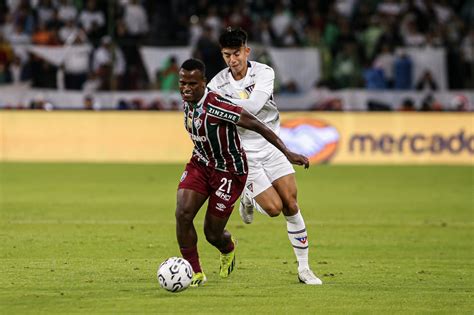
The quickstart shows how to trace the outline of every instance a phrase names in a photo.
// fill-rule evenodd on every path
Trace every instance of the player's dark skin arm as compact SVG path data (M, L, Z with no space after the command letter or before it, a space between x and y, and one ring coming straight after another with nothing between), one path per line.
M305 169L309 167L309 160L304 156L293 152L288 149L283 142L273 131L260 121L253 115L244 109L241 114L240 119L237 123L238 126L257 132L261 135L269 142L282 152L288 159L292 164L300 165L304 165Z

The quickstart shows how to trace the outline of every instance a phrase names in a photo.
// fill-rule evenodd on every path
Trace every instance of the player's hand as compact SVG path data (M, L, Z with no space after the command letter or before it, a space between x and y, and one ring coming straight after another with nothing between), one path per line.
M307 157L303 155L299 154L290 151L285 154L290 162L291 163L297 165L304 165L305 170L306 169L309 168L309 161Z

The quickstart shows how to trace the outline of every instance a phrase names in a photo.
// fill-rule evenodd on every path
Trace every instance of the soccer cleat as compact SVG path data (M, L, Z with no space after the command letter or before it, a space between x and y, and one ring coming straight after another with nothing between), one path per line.
M235 265L235 247L236 243L233 239L234 245L234 250L227 254L220 253L220 277L223 278L227 278L233 270Z
M322 285L322 281L317 277L315 275L309 268L305 268L307 269L302 269L302 270L298 272L298 278L301 283L304 283L310 285Z
M191 282L190 287L198 287L203 285L207 282L207 278L205 274L202 272L197 272L199 273L194 273Z
M241 197L239 209L239 213L242 219L242 220L245 224L249 224L252 223L253 219L254 209L251 201L248 195L244 192Z

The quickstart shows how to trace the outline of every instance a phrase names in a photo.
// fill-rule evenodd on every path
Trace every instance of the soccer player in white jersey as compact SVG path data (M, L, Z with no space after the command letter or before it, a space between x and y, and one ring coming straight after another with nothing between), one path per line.
M311 271L308 261L308 251L309 245L305 223L297 202L297 190L293 167L288 161L285 156L258 134L252 131L238 128L248 158L249 172L245 190L241 197L239 212L244 222L248 224L252 222L254 207L260 212L273 217L278 216L282 211L286 219L288 236L295 253L298 263L298 277L300 282L312 285L322 284L321 280ZM222 55L228 67L221 71L209 82L208 87L246 109L278 134L280 126L279 115L273 96L274 70L270 67L264 64L248 60L250 49L247 45L247 33L241 29L234 29L228 28L219 38Z

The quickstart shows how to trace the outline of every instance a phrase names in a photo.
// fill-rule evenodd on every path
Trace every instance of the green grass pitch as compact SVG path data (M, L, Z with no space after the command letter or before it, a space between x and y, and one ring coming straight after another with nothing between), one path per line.
M179 255L175 235L174 212L176 187L184 165L0 163L0 314L107 313L204 313L280 314L383 313L474 313L474 269L474 168L470 166L314 166L306 171L298 168L299 201L309 232L311 266L324 282L324 286L312 287L297 283L296 264L286 233L284 217L270 218L257 214L252 225L241 224L237 209L232 215L228 227L238 240L237 267L229 279L221 280L218 276L218 252L205 241L202 231L203 210L195 220L198 231L201 261L209 281L204 287L173 294L160 288L156 279L157 266L168 257Z

